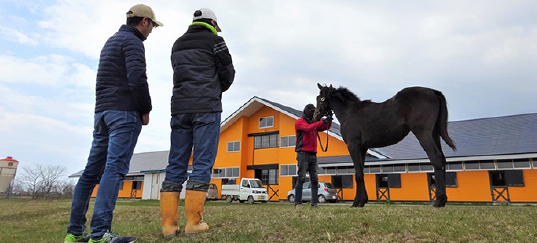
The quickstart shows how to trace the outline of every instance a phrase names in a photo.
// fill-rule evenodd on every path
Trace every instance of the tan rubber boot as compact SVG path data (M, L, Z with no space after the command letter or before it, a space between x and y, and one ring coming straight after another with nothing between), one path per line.
M180 231L180 230L177 224L179 216L178 211L178 207L180 192L160 192L160 206L162 221L162 233L164 237L169 239L175 237Z
M204 205L206 198L206 192L190 190L186 190L185 201L185 212L187 220L187 224L185 228L185 236L194 236L209 229L209 227L206 223L202 222L202 217Z

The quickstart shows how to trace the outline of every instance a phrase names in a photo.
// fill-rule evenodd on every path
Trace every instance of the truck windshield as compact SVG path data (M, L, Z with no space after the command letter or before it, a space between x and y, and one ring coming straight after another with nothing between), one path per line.
M251 188L264 188L264 187L261 181L259 180L251 180L250 183Z

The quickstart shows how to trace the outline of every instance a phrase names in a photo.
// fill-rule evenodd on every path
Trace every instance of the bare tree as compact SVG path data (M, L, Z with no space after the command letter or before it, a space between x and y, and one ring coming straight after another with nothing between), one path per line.
M76 184L74 180L72 179L67 179L69 180L64 180L59 183L58 188L57 187L58 192L61 192L62 196L71 198L73 194Z
M33 198L48 198L61 196L66 183L66 179L61 178L66 178L65 174L66 168L62 166L56 165L42 165L38 164L31 167L24 167L21 174L17 176L17 180L21 182L28 192Z

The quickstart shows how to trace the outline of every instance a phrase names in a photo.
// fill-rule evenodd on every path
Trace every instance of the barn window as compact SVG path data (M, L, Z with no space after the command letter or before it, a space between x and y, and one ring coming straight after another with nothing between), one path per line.
M446 170L451 171L458 171L463 170L462 162L456 162L452 163L447 163L447 167Z
M230 179L225 178L221 179L222 181L222 185L226 185L230 184L231 185L235 185L236 183L235 179Z
M278 147L278 134L268 134L270 135L265 135L255 136L254 139L254 147L255 149L266 148L274 148Z
M353 188L353 176L351 175L345 175L341 176L342 183L342 187L345 188Z
M344 174L354 174L355 172L354 167L350 166L346 166L342 167L337 167L337 173L335 173L339 175Z
M263 118L259 118L259 127L260 129L265 128L273 127L274 125L274 117L261 117Z
M132 188L133 189L140 190L141 188L142 182L140 181L133 181Z
M433 171L433 166L431 164L427 163L428 164L420 164L420 170L423 171Z
M394 172L394 170L393 165L383 165L382 167L382 171L383 173L387 173Z
M504 171L489 171L490 177L490 181L492 186L524 186L523 170L506 170Z
M481 161L479 162L480 166L480 169L484 170L488 170L495 169L494 162L491 160L487 160L485 161Z
M479 162L465 162L465 169L468 170L478 170L479 168Z
M379 166L370 166L370 173L380 173L381 171L381 167Z
M445 179L446 187L457 187L457 173L455 172L446 172L446 177ZM435 177L434 173L428 173L428 178L430 185L435 185Z
M288 165L280 165L280 176L296 176L297 174L297 165L295 164L290 164Z
M261 173L261 180L264 185L278 185L278 170L276 169L270 169L266 170L262 170Z
M513 167L513 163L511 159L507 159L509 160L498 160L497 163L497 168L500 169L512 169Z
M406 168L404 164L400 165L394 165L394 172L406 172Z
M531 168L529 159L514 159L513 162L514 168Z
M351 175L337 175L331 177L331 183L334 187L335 188L353 188L353 176Z
M214 168L212 171L212 178L236 178L240 177L240 168L238 167L231 167L227 168Z
M294 135L292 136L282 136L280 139L280 147L284 148L285 147L295 147L296 143L296 136Z
M240 150L240 141L231 141L233 142L228 142L227 145L227 152L239 152Z
M379 174L375 177L377 177L377 187L380 188L401 188L401 175L399 174Z
M523 171L521 170L506 170L508 171L504 171L505 175L506 182L508 186L521 186L521 187L525 185L524 182Z
M415 172L420 171L420 167L419 164L408 164L408 171L411 172Z
M325 170L325 174L328 174L332 175L336 174L336 167L326 167Z

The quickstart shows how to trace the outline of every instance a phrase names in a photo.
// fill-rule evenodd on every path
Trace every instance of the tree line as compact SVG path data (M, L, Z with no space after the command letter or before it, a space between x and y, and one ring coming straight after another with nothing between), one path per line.
M66 167L58 165L50 165L36 164L29 167L23 167L20 173L17 173L7 195L10 196L23 196L30 197L33 199L44 199L67 198L72 197L75 185L74 179L70 179L66 174Z

